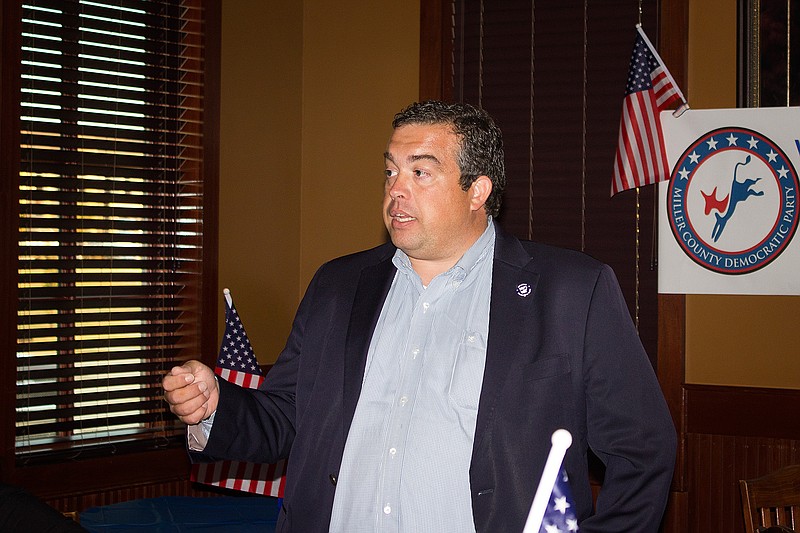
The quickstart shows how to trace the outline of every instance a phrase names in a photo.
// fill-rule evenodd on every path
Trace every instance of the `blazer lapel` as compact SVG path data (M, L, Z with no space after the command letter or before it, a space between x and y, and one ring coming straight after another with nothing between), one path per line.
M367 355L372 336L384 302L392 283L396 269L391 260L395 247L387 246L388 251L379 263L365 268L361 273L352 308L346 341L344 359L343 413L344 435L348 434L350 426L361 390Z
M520 355L525 348L535 344L536 340L531 338L534 330L532 326L534 299L539 276L532 268L532 258L517 239L507 234L496 225L497 232L492 279L489 332L485 367L477 417L473 459L480 446L488 436L495 406L505 384L509 371L519 360Z

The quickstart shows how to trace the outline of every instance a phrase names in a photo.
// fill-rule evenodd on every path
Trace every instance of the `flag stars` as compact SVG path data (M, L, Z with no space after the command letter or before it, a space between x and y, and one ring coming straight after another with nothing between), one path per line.
M569 533L570 532L576 532L579 530L578 523L577 519L572 519L568 518L566 521Z
M568 502L566 496L561 496L563 497L558 497L554 499L554 508L562 514L566 514L566 510L571 506Z

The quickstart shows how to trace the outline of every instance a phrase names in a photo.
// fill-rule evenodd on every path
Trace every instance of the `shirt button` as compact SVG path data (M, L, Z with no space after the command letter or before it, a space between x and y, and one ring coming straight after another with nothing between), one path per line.
M335 474L329 474L329 479L332 485L336 486L337 482L337 480L336 476L333 475Z
M424 313L425 312L429 309L431 303L425 302L423 304Z
M393 447L389 449L389 453L392 457L393 456L395 455L397 451L396 448Z
M420 351L419 348L415 348L411 353L412 353L412 359L416 359L416 358Z
M403 395L400 399L400 404L401 406L405 406L408 401L408 397L404 396Z
M390 505L387 504L383 509L384 514L388 515L389 514L391 513L391 509Z

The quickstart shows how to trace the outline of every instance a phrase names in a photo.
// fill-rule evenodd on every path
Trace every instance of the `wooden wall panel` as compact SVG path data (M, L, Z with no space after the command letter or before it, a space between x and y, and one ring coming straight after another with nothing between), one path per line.
M744 527L738 480L758 477L783 466L800 462L800 391L793 390L687 385L685 389L687 429L686 436L686 453L689 531L700 533L712 531L723 531L727 533L744 533Z

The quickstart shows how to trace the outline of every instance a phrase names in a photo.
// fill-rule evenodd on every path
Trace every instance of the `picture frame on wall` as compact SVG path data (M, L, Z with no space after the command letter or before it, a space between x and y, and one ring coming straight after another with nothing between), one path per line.
M738 101L738 107L775 107L800 105L800 0L739 0Z

